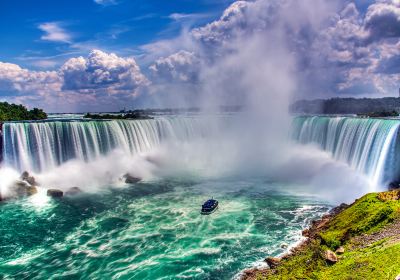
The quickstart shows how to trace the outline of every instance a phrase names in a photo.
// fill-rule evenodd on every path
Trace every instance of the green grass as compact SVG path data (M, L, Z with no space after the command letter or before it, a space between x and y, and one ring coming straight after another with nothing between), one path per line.
M265 277L260 275L258 279L297 279L340 280L353 280L376 279L382 280L387 279L393 280L400 272L400 243L392 244L385 242L377 242L370 247L347 252L341 256L339 262L333 265L329 265L320 257L321 249L316 245L301 254L283 262L278 268L276 274Z
M259 275L257 279L325 279L329 280L366 279L394 279L400 272L400 243L384 239L376 242L364 248L360 248L352 250L351 237L364 233L369 234L378 231L386 225L399 217L400 204L399 200L393 200L383 201L379 199L377 194L373 193L364 196L338 215L328 223L328 228L319 234L320 239L314 240L311 245L301 253L284 260L273 275ZM326 263L322 256L323 253L327 248L334 249L343 244L346 249L345 253L341 255L338 262L332 265Z
M383 201L379 200L376 193L372 193L364 196L358 200L350 207L345 210L335 217L328 225L329 229L320 233L322 243L332 249L335 249L344 244L350 237L359 235L363 233L369 234L377 231L392 221L399 216L400 202L396 200Z
M319 279L388 279L393 280L400 272L400 243L389 245L378 241L378 242L367 248L357 250L349 252L343 255L339 262L330 267L322 267L321 271L317 274Z

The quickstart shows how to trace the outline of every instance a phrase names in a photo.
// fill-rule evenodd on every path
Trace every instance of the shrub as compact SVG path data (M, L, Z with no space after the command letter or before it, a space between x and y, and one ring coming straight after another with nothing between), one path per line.
M7 102L0 102L0 121L8 121L31 120L38 120L45 119L47 118L47 114L41 109L35 108L31 110L29 110L24 106L22 105L10 104Z

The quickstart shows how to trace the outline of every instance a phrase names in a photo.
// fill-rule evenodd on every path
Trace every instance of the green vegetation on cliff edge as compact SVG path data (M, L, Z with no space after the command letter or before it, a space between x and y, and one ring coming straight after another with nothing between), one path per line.
M400 191L368 194L357 200L349 207L327 222L310 242L290 257L283 259L277 268L258 273L257 279L335 279L339 280L350 279L393 279L400 274L400 233L399 229ZM339 260L334 264L327 263L323 257L324 252L329 249L333 251L342 245L346 250L343 254L338 256Z

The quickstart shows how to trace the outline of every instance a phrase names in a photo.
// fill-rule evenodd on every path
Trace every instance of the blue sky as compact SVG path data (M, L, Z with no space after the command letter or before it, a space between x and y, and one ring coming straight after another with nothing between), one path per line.
M36 1L0 1L0 32L1 36L0 53L0 60L18 64L24 67L40 68L42 62L44 67L63 62L66 58L78 55L85 55L91 49L101 49L105 51L113 51L120 55L137 55L141 53L140 46L151 42L176 36L184 26L197 26L217 18L230 2L219 0L191 0L173 1L153 0L143 1L119 0L113 1L109 0L99 1L88 0L54 1L50 0ZM68 38L68 42L54 39L45 39L46 32L40 27L47 23L53 24L59 27Z
M51 112L115 111L123 108L215 106L256 104L262 106L271 99L289 100L337 97L372 97L397 96L400 83L400 0L270 0L229 1L219 0L155 1L101 0L61 1L0 1L0 100L23 104L29 107L39 107Z

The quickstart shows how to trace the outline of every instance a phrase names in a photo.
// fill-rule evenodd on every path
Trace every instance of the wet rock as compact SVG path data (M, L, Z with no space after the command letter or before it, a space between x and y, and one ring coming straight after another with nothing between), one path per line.
M31 185L24 181L18 181L20 180L14 182L14 183L10 188L12 195L10 196L19 197L29 196L37 193L37 189L36 187Z
M82 193L82 190L78 187L73 187L71 188L65 192L65 195L68 196L72 196Z
M37 186L29 186L28 188L27 186L26 192L28 196L30 196L36 194L38 191L36 187Z
M280 247L283 249L287 249L288 248L288 244L284 243L283 244L282 243Z
M337 262L338 260L337 256L336 255L333 251L329 250L326 250L323 255L324 258L326 262L331 263L329 264L333 264Z
M130 184L134 184L140 182L142 179L138 177L133 176L128 173L126 173L123 177L123 178L125 182L125 183Z
M30 172L25 171L21 174L20 179L23 180L24 180L30 176L29 173Z
M37 186L38 184L33 176L29 176L31 175L26 171L25 171L21 174L20 179L27 182L28 183L32 186Z
M265 260L265 261L271 269L273 269L277 267L280 263L281 262L281 258L273 257L267 257Z
M48 189L47 192L47 196L53 197L54 198L58 198L63 197L63 191L62 191L58 189Z
M345 250L343 246L340 246L340 247L336 249L335 253L341 255L339 254L343 254L345 251Z

